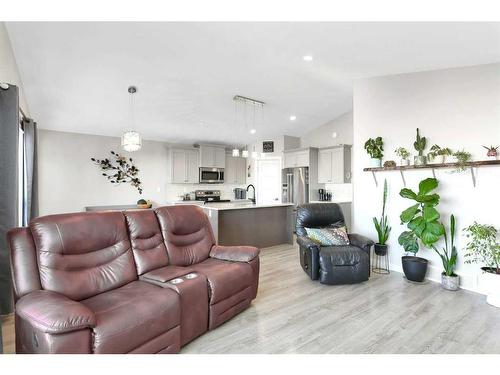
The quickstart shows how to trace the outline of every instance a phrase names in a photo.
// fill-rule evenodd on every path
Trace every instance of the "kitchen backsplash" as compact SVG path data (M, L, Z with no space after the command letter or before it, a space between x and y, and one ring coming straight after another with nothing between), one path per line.
M325 184L325 189L329 192L331 192L333 196L333 200L348 201L352 201L352 184L348 183L350 184Z
M234 195L233 190L236 188L246 188L246 185L226 184L167 184L166 199L168 202L182 200L182 195L199 190L221 190L221 199L229 199L234 200Z

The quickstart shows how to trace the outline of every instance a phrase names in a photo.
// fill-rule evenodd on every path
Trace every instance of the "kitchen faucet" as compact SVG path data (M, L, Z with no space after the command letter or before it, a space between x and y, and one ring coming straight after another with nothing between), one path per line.
M250 187L254 188L253 189L253 198L247 198L254 204L256 204L256 191L254 185L250 184L249 184L246 189L247 193Z

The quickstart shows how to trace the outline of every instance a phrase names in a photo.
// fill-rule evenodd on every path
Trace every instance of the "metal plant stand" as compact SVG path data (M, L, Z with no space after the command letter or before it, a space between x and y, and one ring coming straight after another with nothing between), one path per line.
M377 255L374 250L373 254L372 271L373 272L379 274L390 274L389 266L388 251L385 252L385 255Z

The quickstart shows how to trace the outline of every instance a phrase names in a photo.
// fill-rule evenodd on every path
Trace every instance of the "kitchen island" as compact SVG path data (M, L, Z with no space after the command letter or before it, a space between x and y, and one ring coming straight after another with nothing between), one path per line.
M211 203L202 206L210 221L214 232L216 243L222 245L248 245L260 248L273 246L288 243L293 244L293 204L289 203L265 204L254 204L247 201L245 202Z

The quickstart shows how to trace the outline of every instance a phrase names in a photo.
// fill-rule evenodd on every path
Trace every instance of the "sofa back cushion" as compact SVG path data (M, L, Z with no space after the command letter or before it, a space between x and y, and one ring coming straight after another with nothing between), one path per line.
M124 211L126 218L135 262L138 274L141 275L152 270L168 265L168 258L166 249L160 227L155 213L151 210L142 210L140 211Z
M136 271L124 216L121 212L91 212L82 213L51 215L38 218L29 223L38 255L38 261L41 284L43 289L60 293L74 300L81 300L121 286L137 279Z
M335 203L312 203L308 204L304 204L298 207L296 221L296 232L297 236L307 236L306 228L319 228L331 226L345 226L345 222L341 207Z
M187 266L199 263L208 258L211 249L215 242L211 226L206 215L201 208L193 205L179 205L177 206L167 206L156 209L156 214L158 218L167 249L170 264L177 266Z

